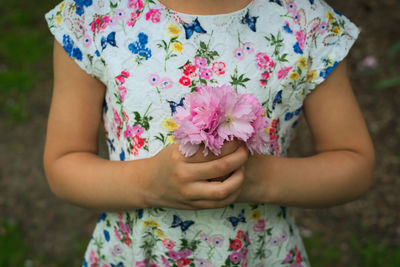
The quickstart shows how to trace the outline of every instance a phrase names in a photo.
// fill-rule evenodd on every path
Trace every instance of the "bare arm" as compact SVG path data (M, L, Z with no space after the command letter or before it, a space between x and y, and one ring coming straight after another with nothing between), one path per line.
M246 181L239 201L259 202L308 208L327 207L344 203L358 198L368 190L372 182L372 172L375 160L373 145L366 126L347 76L346 62L341 62L322 84L306 98L303 108L305 117L312 133L316 154L310 157L300 158L284 158L266 155L257 155L250 157L245 166Z
M237 170L247 159L248 155L246 149L239 149L225 157L205 162L196 158L186 159L179 152L177 145L171 145L164 149L155 156L150 158L123 162L106 160L97 156L98 132L105 91L104 85L96 79L85 73L65 52L56 41L54 47L54 88L48 123L44 157L44 165L47 178L52 191L60 198L80 206L104 210L128 210L137 208L158 206L191 209L213 208L224 206L233 202L239 195L244 173L241 169ZM208 183L207 179L226 175L235 171L231 178L222 183Z

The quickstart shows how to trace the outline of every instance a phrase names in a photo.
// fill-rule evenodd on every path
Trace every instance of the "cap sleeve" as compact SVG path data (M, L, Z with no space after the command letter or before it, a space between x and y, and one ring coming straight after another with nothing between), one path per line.
M313 1L308 11L309 30L306 41L309 49L309 60L310 64L308 69L307 78L308 83L305 92L305 96L310 93L321 83L325 80L332 71L346 56L358 37L360 31L357 26L341 13L335 10L322 0Z
M92 9L92 0L79 0L74 1L66 0L56 6L56 7L44 15L50 31L68 54L81 68L91 75L102 80L103 66L100 53L96 47L96 43L94 31L91 30L91 22L89 18L94 11Z

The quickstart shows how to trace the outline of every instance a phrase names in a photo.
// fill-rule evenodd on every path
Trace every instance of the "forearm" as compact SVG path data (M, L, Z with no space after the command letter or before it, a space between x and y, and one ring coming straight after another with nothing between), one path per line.
M371 177L373 165L373 160L368 159L361 154L353 151L342 150L340 151L334 151L322 152L310 157L302 158L289 158L264 155L256 155L250 158L245 166L247 183L244 188L244 194L249 202L258 202L306 208L319 208L332 206L345 203L356 199L365 193L369 188L371 184Z
M126 210L144 207L144 182L151 176L152 164L151 159L143 159L132 161L112 161L101 158L92 153L86 152L73 152L62 156L50 162L45 163L46 174L51 188L55 195L71 203L84 207L102 210L111 210L113 211Z

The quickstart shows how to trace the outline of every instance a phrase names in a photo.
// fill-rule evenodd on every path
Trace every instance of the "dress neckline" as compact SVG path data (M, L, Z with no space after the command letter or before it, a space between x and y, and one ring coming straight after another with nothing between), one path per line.
M171 13L177 15L181 17L190 18L196 18L194 17L205 19L210 18L208 19L225 18L230 18L234 17L241 16L248 10L252 7L257 0L252 0L244 7L240 9L226 13L208 14L194 14L177 11L166 6L164 4L157 0L153 0L156 4Z

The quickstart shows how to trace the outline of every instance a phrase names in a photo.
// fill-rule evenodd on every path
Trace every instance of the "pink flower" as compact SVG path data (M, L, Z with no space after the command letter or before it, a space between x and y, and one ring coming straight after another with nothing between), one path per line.
M115 15L118 20L124 19L126 16L126 12L122 9L118 9L117 11L116 9Z
M122 86L118 86L118 88L120 91L121 101L123 102L125 99L127 92L127 91L126 87Z
M273 239L269 242L270 246L279 246L281 242L279 237L273 237L275 238L271 238Z
M98 263L99 260L96 256L96 255L95 251L91 250L90 255L89 261L92 263Z
M111 254L115 257L122 253L123 253L123 247L119 244L114 245L111 249L110 247L110 250Z
M319 32L320 34L324 34L326 31L328 27L328 24L326 22L322 22L319 26Z
M287 255L286 255L284 260L283 263L289 263L292 259L293 258L293 254L290 252L288 252Z
M128 233L129 235L130 231L129 225L126 224L121 221L119 221L119 226L120 230L124 233Z
M121 75L122 75L127 78L130 77L130 73L127 71L121 71Z
M289 13L293 15L294 16L296 15L297 9L297 5L293 2L295 1L289 1L286 5L286 7Z
M152 75L151 73L148 79L149 83L153 86L156 86L160 84L161 80L160 81L160 76L158 74L154 73Z
M280 236L281 243L282 242L283 242L287 240L288 238L288 237L287 233L283 232Z
M235 264L239 263L240 259L240 256L238 252L233 252L229 257L230 260Z
M222 236L220 235L215 235L211 237L210 242L212 244L216 247L222 247L223 245L224 240Z
M209 241L209 235L205 233L201 233L199 237L200 237L200 239L208 243Z
M123 84L121 83L125 83L125 77L123 75L119 75L115 77L115 80L120 83Z
M218 75L222 75L225 74L225 68L226 66L224 62L214 62L212 66L212 70Z
M141 267L146 267L147 265L147 259L142 260L144 261L136 261L136 266Z
M129 0L128 4L129 8L136 9L142 9L143 7L143 1L141 0Z
M122 125L122 122L120 117L117 111L113 108L114 121L118 124L116 125Z
M117 229L115 227L114 229L114 233L118 240L121 240L121 237Z
M192 253L192 251L188 249L184 249L178 252L178 253L181 258L185 258L189 257Z
M263 219L259 219L258 221L253 227L254 232L260 232L264 231L265 227L265 220Z
M195 57L195 66L198 68L202 69L207 67L207 62L205 58L197 57Z
M292 68L293 67L287 67L285 68L284 68L278 71L278 79L281 79L286 77L289 72Z
M160 87L163 89L168 89L172 87L173 85L173 81L169 78L167 77L165 77L161 79L160 83Z
M171 239L166 238L162 240L162 243L165 248L169 250L172 250L174 248L175 244Z
M243 60L245 56L243 48L236 48L233 52L235 58L240 59L238 60Z
M209 80L212 76L213 74L211 70L209 69L203 69L201 73L200 72L200 77L206 80Z
M110 19L109 24L110 26L114 26L118 24L118 17L114 14Z
M163 256L161 256L161 260L163 265L165 266L163 267L170 267L170 264L168 260Z
M299 44L300 49L303 50L304 48L305 43L306 39L306 34L304 33L305 32L300 31L296 32L296 38Z
M239 252L239 254L241 258L242 259L246 259L247 257L248 250L247 249L243 247Z
M83 36L83 44L85 47L89 47L92 43L92 39L91 39L90 35L87 34Z
M170 250L168 253L168 255L171 259L176 260L180 259L179 258L179 256L178 252L174 251L175 250Z
M140 15L140 12L131 12L131 16L129 20L128 19L126 23L129 27L130 25L131 27L135 25L137 19Z
M146 14L146 20L150 20L154 23L156 23L160 22L160 17L161 13L159 9L150 9Z
M250 54L254 52L254 47L253 43L249 42L247 42L243 44L243 50Z
M257 67L262 70L271 69L273 68L275 64L274 63L267 54L259 52L259 53L256 54L256 59Z
M260 87L263 87L267 85L268 80L270 77L270 73L268 72L263 72L261 75L261 79L259 81L260 83Z

